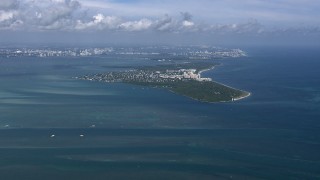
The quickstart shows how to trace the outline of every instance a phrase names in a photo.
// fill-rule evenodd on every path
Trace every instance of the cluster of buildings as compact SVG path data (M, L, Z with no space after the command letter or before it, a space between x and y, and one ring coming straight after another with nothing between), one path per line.
M222 58L229 58L227 57L233 58L242 57L246 56L246 53L240 49L232 49L228 50L224 49L219 49L215 50L210 50L212 51L204 50L200 50L194 51L189 53L189 59L205 59Z
M191 80L202 81L211 81L211 78L201 78L201 76L199 72L198 74L196 69L181 69L177 70L156 71L146 70L133 70L121 72L110 72L102 74L98 74L91 76L86 76L78 78L79 79L89 80L94 81L113 82L142 83L165 83L170 82L187 81Z
M207 81L211 81L211 78L201 78L201 74L199 73L195 73L198 71L195 69L181 69L177 70L167 70L166 73L163 74L159 73L159 77L161 78L168 79L187 80Z
M163 57L170 58L176 58L178 57L184 59L209 59L229 57L239 57L246 56L245 52L239 49L227 49L211 48L189 47L173 47L169 48L163 47L151 47L147 48L139 47L105 47L101 48L4 48L0 48L0 57L20 57L27 56L38 57L80 57L95 56L112 55L120 55L141 56L146 57L152 59L160 57L163 59Z
M107 54L113 52L113 48L87 48L81 49L77 48L57 49L48 49L44 48L38 49L30 48L23 48L19 49L0 49L0 56L3 57L54 57L72 57L102 55Z

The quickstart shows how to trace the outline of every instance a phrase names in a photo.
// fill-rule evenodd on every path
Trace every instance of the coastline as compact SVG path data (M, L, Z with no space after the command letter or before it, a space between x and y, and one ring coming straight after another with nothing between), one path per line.
M213 67L206 69L201 70L197 73L200 75L201 78L201 74L206 71L212 70L216 67L214 65Z
M233 101L238 101L248 97L252 95L251 94L250 92L243 91L247 93L246 95L238 97L239 98L234 98ZM241 89L241 91L242 91L242 90Z
M222 102L229 102L238 101L249 97L250 95L251 97L251 93L243 90L242 89L238 89L227 85L216 81L211 80L212 82L222 85L231 89L237 90L239 91L243 91L241 92L245 93L245 95L234 98L232 100L226 101L219 101ZM200 70L198 73L201 78L201 73L205 72L206 71L212 70L216 67L214 65L213 67L206 69ZM193 97L192 99L194 99Z
M201 78L202 73L211 70L215 68L215 65L206 63L208 64L202 64L195 67L189 66L184 67L187 69L194 68L196 71L191 71L189 77L184 77L188 75L184 70L183 78L187 78L181 80L181 75L173 74L168 74L172 76L162 78L159 70L156 75L160 74L159 77L152 74L156 69L151 69L151 71L139 71L138 73L132 72L126 72L115 74L99 74L91 76L85 76L81 79L109 82L119 82L151 87L162 88L167 89L173 93L188 97L196 101L209 103L230 102L237 101L249 97L251 93L240 89L234 88L219 82L213 81L212 78ZM179 76L180 80L174 80ZM164 67L168 70L171 67Z

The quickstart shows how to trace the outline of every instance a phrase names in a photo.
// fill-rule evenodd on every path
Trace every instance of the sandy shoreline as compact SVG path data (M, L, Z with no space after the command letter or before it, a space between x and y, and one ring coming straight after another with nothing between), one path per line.
M252 93L243 90L232 87L216 81L211 80L211 81L227 87L232 89L241 91L247 94L242 96L241 96L231 99L233 100L227 101L220 101L223 102L229 102L238 101L246 98L252 95L250 94ZM214 67L206 69L205 69L198 72L198 73L200 76L201 78L201 73L206 72L204 71L208 71L214 69Z
M237 101L248 97L252 94L249 92L243 91L249 94L242 96L241 96L237 98L234 98L233 101Z
M214 69L214 65L213 67L206 69L204 69L198 72L198 73L200 76L201 78L201 73L206 72L204 71L208 71Z

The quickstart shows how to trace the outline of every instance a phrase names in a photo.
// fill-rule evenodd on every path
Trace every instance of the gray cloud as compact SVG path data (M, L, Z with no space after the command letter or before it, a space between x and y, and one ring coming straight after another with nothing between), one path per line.
M17 14L18 14L16 10L19 6L19 2L16 0L1 0L0 3L0 29L14 29L17 25L21 23L21 21L17 20Z
M77 20L75 26L74 25L74 30L78 30L83 31L88 30L92 31L97 30L113 30L118 29L119 24L122 22L121 18L120 18L113 16L105 16L102 14L96 14L98 15L94 15L89 21Z
M20 11L20 17L23 22L25 22L25 26L30 26L27 28L36 29L57 29L70 26L75 23L73 23L73 18L72 14L80 7L80 3L78 1L68 0L54 0L44 3L40 3L37 1L24 4Z
M48 30L71 31L148 31L175 32L196 31L195 24L192 20L192 15L187 12L180 13L182 17L182 20L176 19L168 15L161 18L142 18L134 20L126 20L118 16L106 15L102 13L87 13L86 9L81 9L80 3L76 0L26 0L21 2L10 0L2 1L2 6L5 10L0 11L0 29L10 30L11 29L17 30L40 31ZM12 9L14 7L17 9Z
M183 21L191 21L192 19L192 15L188 12L180 12L181 16L183 17Z
M164 17L160 19L155 21L154 29L160 31L171 31L173 30L175 25L173 24L175 24L172 18L173 17L168 16L170 15L165 15Z
M231 24L224 24L212 25L205 31L210 31L215 33L226 34L230 33L237 34L259 34L263 33L267 31L265 27L256 20L251 20L249 21L244 23L240 23L236 24L237 23Z
M125 22L119 25L119 28L124 30L131 31L136 31L149 30L152 26L154 22L148 19L144 19L146 18L136 21L131 21Z
M251 20L243 23L215 24L212 25L200 24L193 20L193 15L188 12L182 12L176 16L171 16L167 14L161 17L142 17L128 20L124 17L109 15L102 13L97 10L90 10L82 7L78 0L23 0L19 1L15 0L1 0L0 5L0 30L31 31L31 32L44 31L71 32L101 31L124 32L129 32L148 31L160 33L183 33L187 32L198 33L229 34L239 35L244 34L250 35L281 34L301 34L305 35L312 34L320 34L319 26L299 28L280 28L268 29L256 20Z
M19 3L17 0L1 0L0 3L0 10L5 10L16 9L18 7Z

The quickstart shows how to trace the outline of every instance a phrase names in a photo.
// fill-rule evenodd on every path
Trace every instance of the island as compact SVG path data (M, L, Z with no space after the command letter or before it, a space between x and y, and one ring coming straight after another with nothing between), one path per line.
M124 83L157 88L163 88L180 95L186 96L195 100L212 103L217 102L231 102L248 97L250 93L242 90L236 89L214 81L210 78L205 78L201 77L201 73L212 68L219 64L210 62L202 62L192 63L188 63L182 63L163 65L150 66L140 67L123 71L108 72L91 75L86 75L82 77L75 77L78 79L111 83Z

